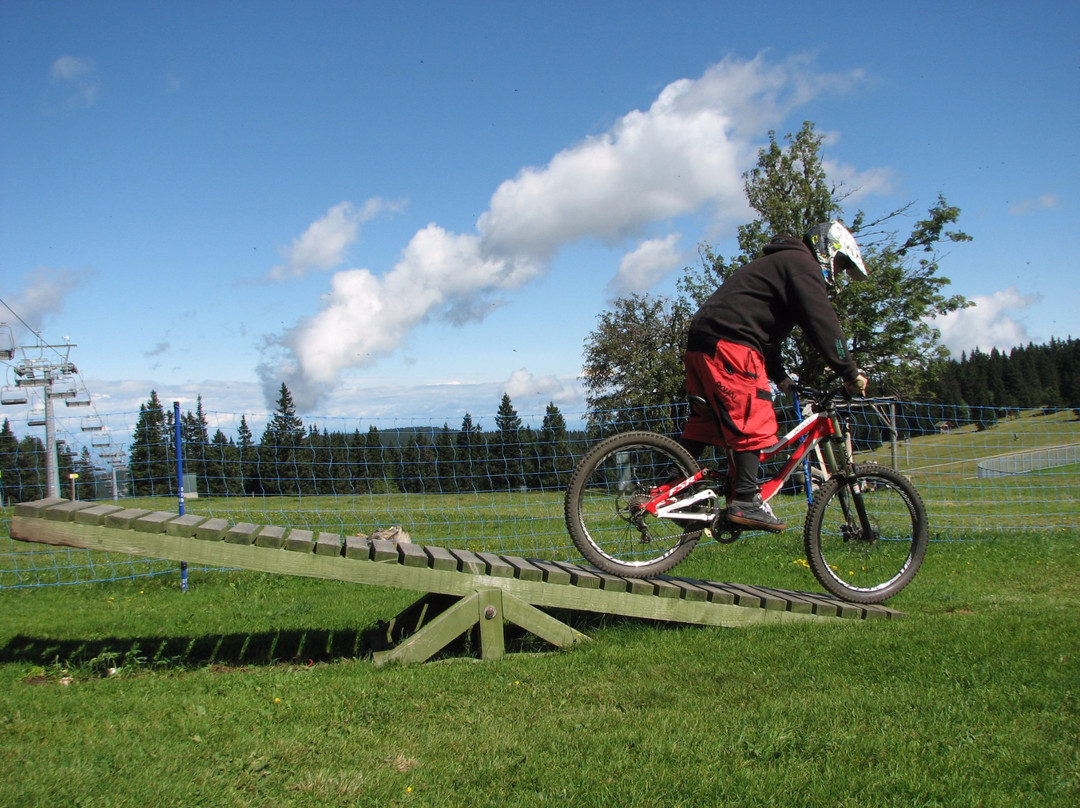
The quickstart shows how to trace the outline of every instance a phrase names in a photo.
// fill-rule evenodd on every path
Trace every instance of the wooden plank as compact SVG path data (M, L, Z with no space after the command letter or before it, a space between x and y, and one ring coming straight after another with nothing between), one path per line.
M15 507L15 516L18 516L31 518L39 516L50 508L64 503L69 500L57 497L50 497L38 501L17 503Z
M342 535L325 531L320 531L316 537L314 550L316 554L328 556L341 556L343 545Z
M104 527L113 528L130 529L135 519L136 519L151 513L151 511L144 509L125 508L120 511L109 514L104 517L103 524Z
M395 542L401 564L408 567L425 568L429 567L429 558L422 547L411 542Z
M787 610L798 613L815 613L815 604L809 599L805 597L800 593L767 587L754 587L772 597L778 598L787 604Z
M312 554L314 546L314 535L312 531L304 529L297 529L293 528L288 534L285 541L284 549L291 552Z
M123 510L122 506L118 506L109 504L102 504L78 511L72 514L72 521L82 524L98 526L102 524L106 515Z
M535 559L528 559L530 563L541 570L545 582L558 585L569 585L571 581L570 575L567 571L552 563L547 561Z
M49 508L44 514L47 519L58 521L71 521L72 515L76 512L92 507L93 503L89 502L76 500L72 501L63 502Z
M557 566L565 570L571 576L571 584L574 588L587 589L601 589L602 581L598 575L578 565L562 562L552 562Z
M681 599L682 595L682 589L670 581L658 577L654 577L647 580L654 585L654 595L661 598L668 598Z
M600 588L608 591L619 592L626 592L629 587L629 582L631 579L611 574L590 566L586 571L590 574L598 578L600 582ZM649 590L648 594L652 594L656 591L652 584L648 582Z
M514 569L514 577L524 581L542 581L544 576L542 571L537 567L526 560L522 558L511 556L501 556L502 560L511 565Z
M668 581L680 588L682 598L687 600L696 601L708 601L708 593L695 581L684 578L672 576L661 576L663 579Z
M397 564L399 560L399 556L396 545L392 542L384 539L369 539L372 549L371 560L381 563L392 563Z
M168 522L176 518L177 514L161 511L154 511L138 518L132 521L131 527L137 532L150 533L163 533Z
M485 564L487 574L494 577L507 578L514 578L514 567L498 556L487 552L481 552L476 554Z
M742 584L731 585L738 589L760 598L762 607L768 610L780 610L789 611L790 601L785 597L778 594L774 591L770 591L763 588Z
M262 527L255 536L254 542L256 546L275 549L279 549L284 546L286 533L286 529L281 527L267 525Z
M428 566L434 569L443 570L457 570L458 566L458 560L446 548L438 546L429 545L422 548L428 558Z
M451 556L457 561L457 570L462 573L478 575L487 575L487 568L485 562L474 552L465 550L449 549Z
M196 527L195 538L199 540L214 542L221 541L229 527L229 523L224 518L211 518ZM107 522L110 517L105 517Z
M345 537L345 557L350 559L359 560L371 560L371 544L367 537L362 535L351 535Z
M721 585L713 582L705 581L697 581L698 585L707 593L709 602L713 603L729 605L734 605L736 599L734 593Z
M172 536L194 537L197 528L201 524L207 521L208 517L191 513L176 517L165 525L165 534Z
M644 595L654 595L655 589L648 579L634 578L626 578L626 591L633 594Z
M246 522L241 522L233 526L227 530L224 536L224 541L234 544L245 545L250 545L254 543L255 538L260 526Z
M734 605L742 607L755 608L764 608L764 601L762 595L748 592L736 584L729 583L719 584L726 591L732 594L734 598Z
M862 616L862 609L854 604L848 603L835 598L814 593L796 592L794 594L812 605L814 613L821 616L851 618L858 618Z

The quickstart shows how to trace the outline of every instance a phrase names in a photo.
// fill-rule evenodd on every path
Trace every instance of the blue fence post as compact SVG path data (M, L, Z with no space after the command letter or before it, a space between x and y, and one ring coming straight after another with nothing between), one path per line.
M174 434L176 465L176 473L178 497L178 512L181 517L185 514L183 479L183 452L180 407L179 401L174 401ZM181 591L186 592L188 587L187 562L181 562Z

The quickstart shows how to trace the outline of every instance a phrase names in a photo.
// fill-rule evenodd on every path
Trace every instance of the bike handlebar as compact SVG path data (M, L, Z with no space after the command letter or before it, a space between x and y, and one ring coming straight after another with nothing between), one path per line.
M848 391L845 383L841 381L838 385L830 389L823 390L796 382L794 388L796 393L808 396L811 400L815 411L819 411L836 398L842 398L845 402L853 400L853 395Z

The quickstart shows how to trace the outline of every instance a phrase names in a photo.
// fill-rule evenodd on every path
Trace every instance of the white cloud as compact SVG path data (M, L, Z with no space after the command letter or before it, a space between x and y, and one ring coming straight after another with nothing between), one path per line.
M609 283L607 288L609 296L613 299L627 293L645 291L661 280L673 270L685 265L686 257L682 251L678 249L680 234L673 233L661 239L650 239L643 242L633 251L627 254L621 259L617 274Z
M61 93L64 105L70 108L89 108L95 104L101 85L100 77L94 61L87 59L81 59L67 54L58 58L51 66L49 76L52 83Z
M955 358L976 348L987 353L994 348L1005 350L1030 342L1026 326L1014 316L1042 299L1038 294L1023 295L1013 286L990 295L975 295L971 299L975 305L929 320L930 324L940 330L942 342Z
M1024 215L1032 212L1055 208L1059 205L1059 197L1055 194L1049 193L1044 194L1032 199L1027 199L1009 206L1009 213L1015 215Z
M7 292L1 284L0 290L11 312L11 317L4 311L0 319L9 323L18 339L29 338L21 322L27 323L35 331L42 331L50 317L63 312L68 294L78 287L82 278L72 271L61 268L40 267L25 274L22 289L16 292Z
M847 202L856 202L872 195L891 193L894 187L894 171L886 167L876 167L860 171L851 165L832 160L823 160L822 165L831 183L838 183L848 195Z
M359 210L350 202L344 201L330 208L324 216L311 224L302 235L296 238L289 247L281 250L285 264L274 266L267 275L268 280L277 281L303 277L312 270L328 270L344 262L347 249L357 240L360 225L371 220L383 210L399 210L402 203L389 203L379 198L371 198Z
M553 256L563 247L587 238L613 244L638 236L646 227L692 213L705 212L722 221L745 213L742 173L753 161L759 141L796 106L825 91L843 89L859 79L858 74L820 74L803 58L772 66L759 58L750 61L726 60L709 68L699 79L681 79L666 86L647 110L631 110L606 131L557 153L546 166L525 168L496 189L473 234L453 234L432 223L412 237L397 265L382 277L365 268L337 272L320 311L268 342L268 357L258 369L268 395L274 396L284 379L298 404L310 405L330 391L343 369L369 365L398 348L416 325L433 318L457 324L480 320L510 292L545 273ZM286 264L271 271L274 278L292 277L338 264L356 235L356 212L343 202L310 227L285 253ZM662 269L675 249L671 237L643 244L624 263L614 284L644 283Z
M513 372L504 385L504 391L515 404L515 409L520 409L521 404L530 404L535 407L542 406L547 402L552 402L558 405L580 402L580 392L574 380L563 379L552 375L537 376L523 368Z

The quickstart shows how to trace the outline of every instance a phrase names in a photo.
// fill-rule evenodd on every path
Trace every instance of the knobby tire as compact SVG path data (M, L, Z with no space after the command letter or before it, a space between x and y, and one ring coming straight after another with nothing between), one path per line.
M699 469L698 464L681 445L671 438L647 431L636 431L615 435L600 442L582 459L572 476L565 495L564 514L570 536L583 557L602 571L620 576L640 578L661 574L681 562L694 549L701 531L710 523L701 521L681 525L672 520L644 514L634 506L651 498L651 494L676 468L685 480Z
M804 526L804 545L811 570L820 583L832 594L847 601L866 604L878 603L895 595L911 582L923 561L928 543L928 526L924 503L909 479L893 469L873 463L855 465L853 475L837 474L822 485L813 497ZM861 497L862 508L857 507L856 497Z

